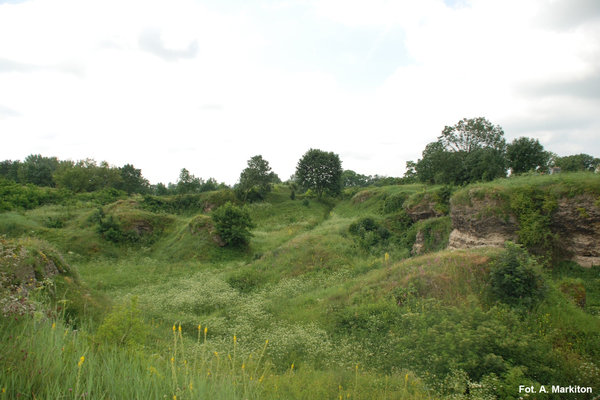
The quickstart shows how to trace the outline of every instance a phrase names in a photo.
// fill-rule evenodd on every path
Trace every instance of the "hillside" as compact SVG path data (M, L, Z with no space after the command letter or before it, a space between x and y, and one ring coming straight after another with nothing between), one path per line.
M264 202L246 204L255 226L248 248L226 247L214 228L211 212L235 196L226 189L197 195L59 199L48 204L17 208L0 214L2 293L4 313L0 330L2 351L0 385L11 398L81 398L210 398L301 399L342 398L369 399L517 399L519 385L554 385L592 387L595 396L600 389L600 269L596 260L600 190L600 178L593 174L514 178L457 189L446 186L403 185L346 189L340 198L319 200L298 195L292 201L288 186L278 184ZM529 284L497 282L513 266L511 274ZM518 246L499 247L507 240L521 242L531 253ZM13 313L6 305L27 304L23 312ZM30 286L44 289L24 291L31 277Z

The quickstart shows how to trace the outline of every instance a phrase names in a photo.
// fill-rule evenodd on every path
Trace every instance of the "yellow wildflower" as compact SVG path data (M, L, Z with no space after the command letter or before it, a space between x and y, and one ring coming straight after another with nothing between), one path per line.
M54 330L56 328L56 324L57 323L53 322L51 328L52 329Z
M84 361L85 361L85 357L83 356L81 356L79 361L78 363L78 367L81 367Z

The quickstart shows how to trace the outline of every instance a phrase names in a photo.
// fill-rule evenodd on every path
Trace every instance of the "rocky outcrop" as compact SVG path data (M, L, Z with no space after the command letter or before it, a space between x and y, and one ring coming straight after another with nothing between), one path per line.
M515 241L517 238L516 232L518 228L516 217L508 213L501 212L503 205L500 201L484 197L483 199L471 198L470 204L451 205L451 216L453 229L450 235L448 248L453 249L476 248L474 247L493 246L498 247L503 245L506 240Z
M469 203L451 204L452 231L450 236L448 248L453 249L460 249L487 246L501 247L505 241L517 241L518 221L504 202L497 198L469 196ZM558 243L565 254L584 267L589 267L593 265L600 265L600 201L597 195L587 193L571 197L562 197L557 200L557 205L551 216L550 230L559 237Z
M552 214L551 227L552 231L558 233L560 238L561 243L571 256L573 260L583 266L589 267L593 265L600 265L600 198L590 194L586 194L568 198L559 199L556 211Z

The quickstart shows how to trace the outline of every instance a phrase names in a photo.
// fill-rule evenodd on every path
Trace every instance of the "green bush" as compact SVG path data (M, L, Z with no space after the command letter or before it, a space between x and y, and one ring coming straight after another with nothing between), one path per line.
M386 197L383 202L382 209L382 214L388 214L393 213L401 209L403 205L405 200L407 199L408 195L407 193L397 193Z
M540 267L534 259L530 257L526 250L520 246L507 241L506 249L500 256L498 260L494 263L490 272L490 283L491 292L494 298L504 303L515 306L531 307L545 297L547 288L543 277L540 271Z
M212 218L217 232L226 245L234 246L240 246L247 245L252 234L249 230L255 227L251 219L247 209L236 206L230 202L227 202L212 213Z
M371 217L364 217L355 222L350 225L349 232L356 237L359 246L366 250L383 243L391 236L390 231L385 227L381 225Z
M101 342L132 347L146 344L145 343L148 329L143 322L140 311L137 304L137 298L133 297L130 301L115 307L112 312L108 315L98 329L96 335L96 339Z

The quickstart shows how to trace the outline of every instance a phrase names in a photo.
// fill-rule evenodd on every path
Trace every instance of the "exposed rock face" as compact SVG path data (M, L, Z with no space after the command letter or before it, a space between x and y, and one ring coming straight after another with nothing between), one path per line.
M453 230L450 235L448 248L455 249L459 249L489 246L493 246L498 247L503 245L506 240L515 241L517 238L516 232L518 227L516 218L512 215L501 215L493 211L502 209L502 204L497 200L472 198L471 204L463 205L452 205L451 210L451 217Z
M425 243L424 242L424 234L422 231L418 231L420 232L417 232L415 243L413 245L411 252L412 255L418 255L422 254Z
M431 218L439 217L444 214L435 208L435 203L429 202L424 201L410 207L406 207L405 210L412 220L414 222Z
M600 200L593 194L584 194L569 198L562 198L558 200L557 207L551 217L551 230L559 236L559 241L566 252L571 255L571 259L585 267L600 265ZM450 236L448 248L455 249L470 248L486 246L502 246L506 240L517 241L518 222L515 216L508 212L500 211L506 209L500 201L495 199L471 197L471 204L463 205L452 204L451 213L453 230Z
M559 200L557 209L552 216L551 225L551 229L560 235L560 239L568 252L572 254L572 259L581 265L587 267L594 265L600 265L600 200L592 195L586 194L571 198Z

